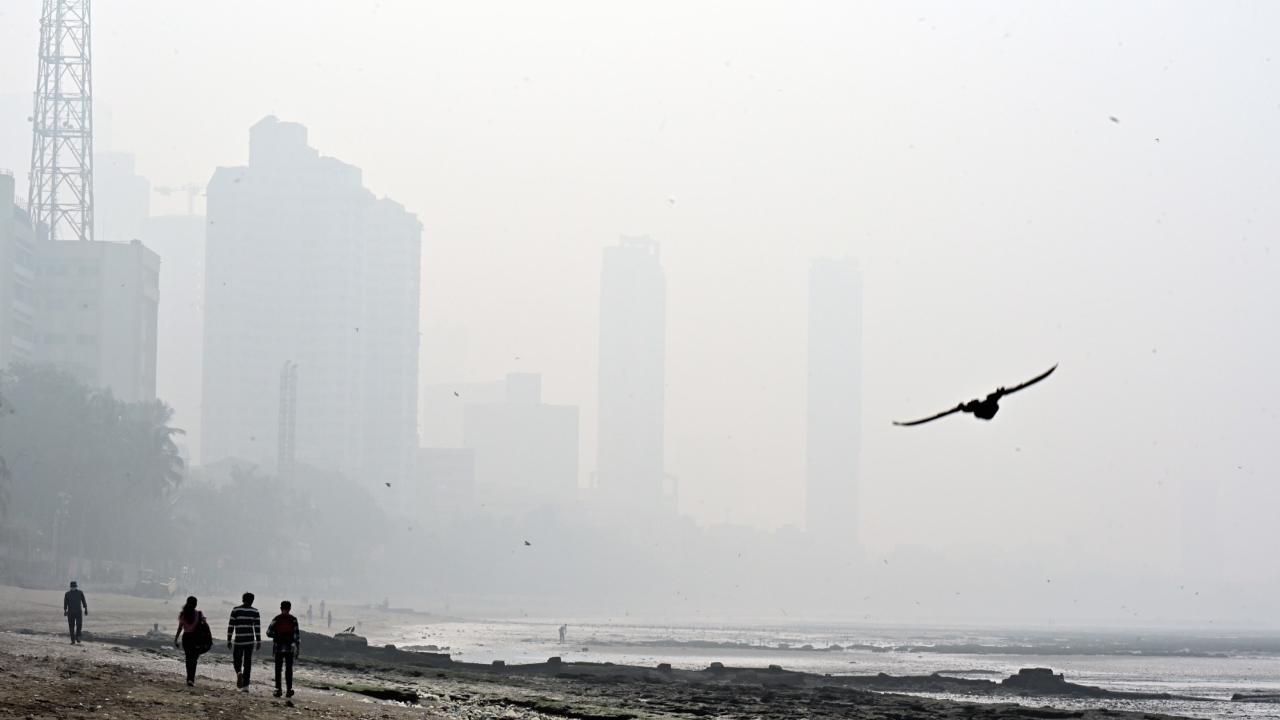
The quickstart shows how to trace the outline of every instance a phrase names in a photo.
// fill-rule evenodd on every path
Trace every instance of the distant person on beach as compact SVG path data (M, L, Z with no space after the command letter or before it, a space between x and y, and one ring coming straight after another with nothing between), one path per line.
M83 620L83 616L88 614L87 602L83 592L79 589L76 581L70 581L70 588L64 595L64 615L67 619L71 644L77 644L81 642L81 636Z
M326 614L326 602L322 599L319 604L319 617L324 618Z
M267 633L273 640L273 652L275 664L275 697L280 697L282 693L281 678L283 669L287 697L293 697L293 668L295 656L300 652L300 629L297 619L290 614L291 604L288 600L280 602L281 613L271 621Z
M306 614L308 625L311 626L313 619L313 607L309 603Z
M559 628L559 643L563 644L566 640L567 630L567 624L562 624Z
M332 626L332 622L333 618L332 613L330 610L327 615L327 627L331 628Z
M203 613L197 610L197 598L189 595L179 616L179 625L174 640L175 647L182 647L186 658L186 683L188 687L194 687L197 664L199 656L208 651L212 645L212 635Z
M227 632L227 646L233 653L233 664L237 677L237 687L243 692L248 692L254 651L261 648L260 614L258 610L252 607L255 597L253 593L246 592L242 596L242 605L236 607L231 611Z

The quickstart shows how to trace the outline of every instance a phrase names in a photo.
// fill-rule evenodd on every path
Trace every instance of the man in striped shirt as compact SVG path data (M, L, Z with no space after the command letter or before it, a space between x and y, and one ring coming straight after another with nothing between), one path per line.
M243 692L248 692L252 662L253 650L261 648L260 614L258 610L252 607L255 597L253 593L245 592L242 597L243 604L236 607L231 611L228 628L228 648L233 651L233 665L237 675L237 687Z

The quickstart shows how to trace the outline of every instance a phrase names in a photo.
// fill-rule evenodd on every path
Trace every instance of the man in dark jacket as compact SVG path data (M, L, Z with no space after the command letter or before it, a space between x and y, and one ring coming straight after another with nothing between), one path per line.
M83 620L83 616L88 614L87 602L83 593L78 587L76 581L70 581L70 588L64 595L64 615L67 619L71 643L76 644L80 643Z
M295 656L300 652L300 628L297 618L290 614L291 604L288 600L280 602L281 613L271 621L267 633L273 640L273 652L275 663L275 697L281 697L281 675L283 666L287 690L286 697L293 697L293 667Z
M242 596L242 605L236 607L231 611L227 633L227 643L233 654L233 665L237 675L237 687L243 692L248 692L254 650L261 648L260 614L252 605L255 598L254 594L246 592Z

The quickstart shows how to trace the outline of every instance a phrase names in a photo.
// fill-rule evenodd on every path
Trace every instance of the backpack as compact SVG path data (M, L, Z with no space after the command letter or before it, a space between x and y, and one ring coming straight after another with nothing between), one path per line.
M194 651L199 654L203 654L209 651L214 644L211 629L204 617L201 615L191 644Z
M275 623L275 633L272 637L279 643L284 644L292 644L297 627L295 618L290 615L281 615L276 618Z

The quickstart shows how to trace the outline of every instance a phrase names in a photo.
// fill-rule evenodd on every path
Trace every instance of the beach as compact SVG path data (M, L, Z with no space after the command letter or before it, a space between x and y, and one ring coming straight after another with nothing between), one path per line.
M709 672L659 669L584 662L509 666L455 662L442 654L405 652L382 647L345 651L331 638L308 636L295 675L296 696L290 701L271 697L269 654L258 654L251 693L236 693L229 654L220 647L202 658L195 689L184 687L181 654L172 648L171 636L145 634L156 622L167 635L177 608L172 602L106 595L90 595L89 640L73 647L61 631L60 593L3 588L0 595L0 704L11 718L132 718L216 717L417 718L654 718L677 717L832 718L922 720L929 718L1166 718L1172 715L1089 709L1056 709L1036 697L1016 704L1007 698L987 697L983 702L869 691L810 674L763 668ZM371 614L369 623L391 623L396 613L386 610L386 617ZM207 609L219 636L221 613Z

